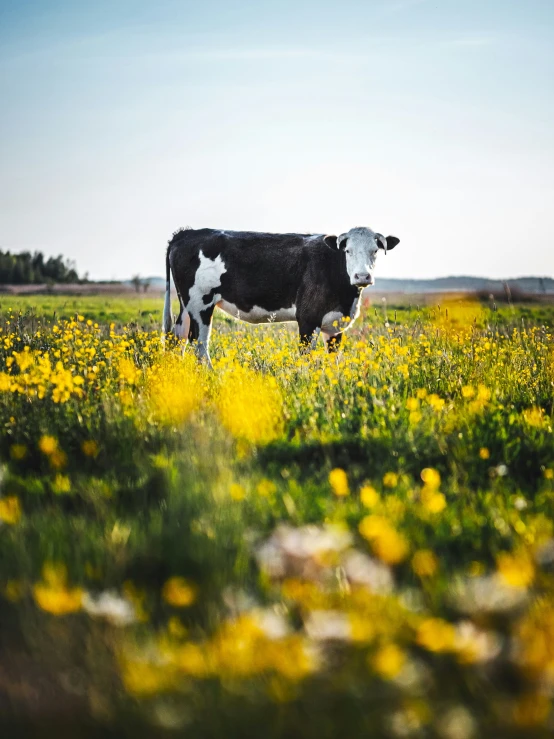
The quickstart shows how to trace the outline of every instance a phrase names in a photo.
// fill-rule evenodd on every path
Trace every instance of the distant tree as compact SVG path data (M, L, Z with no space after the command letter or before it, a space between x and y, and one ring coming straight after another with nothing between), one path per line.
M149 279L143 279L142 282L142 288L144 293L146 293L150 287L151 285L151 280Z
M141 283L141 279L139 274L135 275L131 278L131 282L134 287L136 292L140 292Z
M18 254L14 254L0 250L0 284L22 284L55 283L71 283L80 281L74 261L64 260L63 256L49 257L46 261L42 252L29 253L31 252L22 252Z

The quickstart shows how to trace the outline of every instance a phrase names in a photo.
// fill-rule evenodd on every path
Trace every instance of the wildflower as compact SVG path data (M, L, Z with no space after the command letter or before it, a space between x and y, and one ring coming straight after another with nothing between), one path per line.
M390 680L396 677L401 671L406 661L406 656L403 650L394 644L385 644L368 660L370 665L379 675L385 679Z
M396 564L402 561L408 555L408 544L402 535L398 533L386 519L380 516L374 515L364 517L359 525L359 530L362 536L368 540L374 552L380 559L388 564Z
M343 469L335 468L329 474L329 482L334 493L338 497L343 497L349 495L349 490L347 474Z
M323 610L315 610L310 612L308 617L304 625L308 637L316 641L351 641L351 629L349 620L347 614L339 611Z
M10 448L10 457L16 461L21 461L26 457L27 453L27 447L22 444L13 444Z
M360 499L363 505L369 508L375 507L379 501L379 495L373 486L369 485L364 485L360 490Z
M10 525L16 525L20 519L22 514L20 502L18 496L8 496L0 498L0 522Z
M424 468L421 473L421 478L427 487L435 490L439 488L441 483L441 479L440 474L436 469L430 468Z
M386 594L391 592L394 584L392 574L390 568L384 564L360 552L354 550L347 553L344 559L343 564L344 570L349 583L357 585L363 585L375 593Z
M406 402L406 408L410 411L415 411L419 410L420 404L419 398L415 398L411 397Z
M43 610L55 615L63 615L80 611L82 604L83 592L81 588L68 588L67 583L67 572L64 565L48 563L43 566L43 580L35 584L33 588L33 595L38 606Z
M20 601L23 596L24 590L24 586L20 581L14 580L8 580L4 588L4 594L7 600L13 603Z
M500 640L494 632L485 631L477 627L470 621L463 621L456 626L454 647L459 662L466 664L481 663L488 661L495 658L499 654L501 646Z
M533 407L523 411L523 417L525 421L528 425L533 427L540 428L544 425L545 418L544 409L537 407Z
M223 424L234 437L256 444L267 444L281 434L283 426L283 401L275 379L271 377L264 377L242 367L235 367L224 376L216 398L216 405Z
M544 478L548 480L553 480L554 478L554 470L550 468L546 468L543 473Z
M169 605L180 608L188 607L194 603L197 597L198 589L196 585L190 581L182 577L175 576L166 581L163 587L162 594L163 598Z
M259 495L263 497L267 497L272 495L276 493L277 489L276 484L272 481L265 478L258 483L256 489Z
M54 493L59 494L65 494L71 492L71 483L70 479L67 475L57 474L54 479L52 486Z
M450 651L454 645L455 639L455 629L451 624L439 618L429 618L422 622L417 630L416 641L419 645L430 651L437 652Z
M390 488L395 488L398 484L399 477L396 473L392 472L387 472L383 478L383 486Z
M421 490L420 498L423 506L428 513L436 514L441 512L446 506L446 499L444 495L429 488L425 487Z
M528 727L541 726L547 722L551 709L551 704L548 696L540 693L529 693L518 698L514 703L512 714L516 725L523 727Z
M49 456L49 461L51 465L54 469L62 469L66 466L67 462L67 456L65 452L57 447Z
M488 448L484 447L482 447L479 452L479 455L480 459L484 460L488 460L490 457L490 452Z
M422 578L427 577L432 577L436 572L438 568L438 559L431 550L425 549L420 549L413 554L411 565L415 574Z
M115 626L125 626L132 623L136 620L136 614L133 604L113 591L105 591L94 597L89 593L83 593L82 606L83 610L93 617L99 617L104 618Z
M236 501L242 501L246 496L246 491L243 485L236 483L231 484L229 489L229 493L232 499Z
M56 451L58 447L58 443L55 437L47 435L43 435L40 439L38 445L41 452L47 456L52 454Z
M95 458L99 452L99 448L97 443L93 440L86 440L82 442L81 448L85 456Z
M506 584L514 588L527 588L533 581L535 574L535 568L533 562L529 556L522 552L518 554L501 553L497 558L497 564L499 575Z
M148 405L153 420L160 424L172 426L181 424L185 422L202 401L205 394L201 379L200 370L194 358L190 355L179 358L172 354L167 354L163 360L149 368L145 375L145 388Z
M467 386L462 387L462 397L465 399L470 399L474 397L476 393L475 388L472 386L467 385Z

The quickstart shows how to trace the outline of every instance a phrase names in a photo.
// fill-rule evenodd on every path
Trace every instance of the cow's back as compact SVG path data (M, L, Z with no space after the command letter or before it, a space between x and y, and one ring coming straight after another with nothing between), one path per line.
M189 288L193 285L197 270L216 269L221 278L218 292L223 300L237 306L240 311L248 313L255 305L272 312L293 305L312 251L316 246L315 241L322 237L299 234L283 234L225 231L210 229L180 231L170 242L170 259L174 278Z

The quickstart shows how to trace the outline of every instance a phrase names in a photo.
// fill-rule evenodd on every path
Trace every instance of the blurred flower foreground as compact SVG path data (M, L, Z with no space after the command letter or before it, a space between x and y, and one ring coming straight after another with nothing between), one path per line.
M173 343L163 346L158 333L94 322L83 316L55 323L14 314L5 315L0 328L0 725L8 736L55 736L65 727L73 736L308 737L437 737L447 739L551 736L554 731L554 448L552 430L554 376L553 309L545 315L517 309L494 311L477 303L455 301L430 309L401 308L393 321L385 308L369 309L336 354L299 355L294 332L284 327L248 328L221 320L214 334L211 374Z

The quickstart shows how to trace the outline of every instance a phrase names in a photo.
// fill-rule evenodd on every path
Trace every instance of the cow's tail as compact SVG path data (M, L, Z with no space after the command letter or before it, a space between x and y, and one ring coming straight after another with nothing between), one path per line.
M173 317L171 311L171 276L169 256L170 252L170 247L168 246L166 254L166 284L162 330L164 335L170 334L173 323Z

